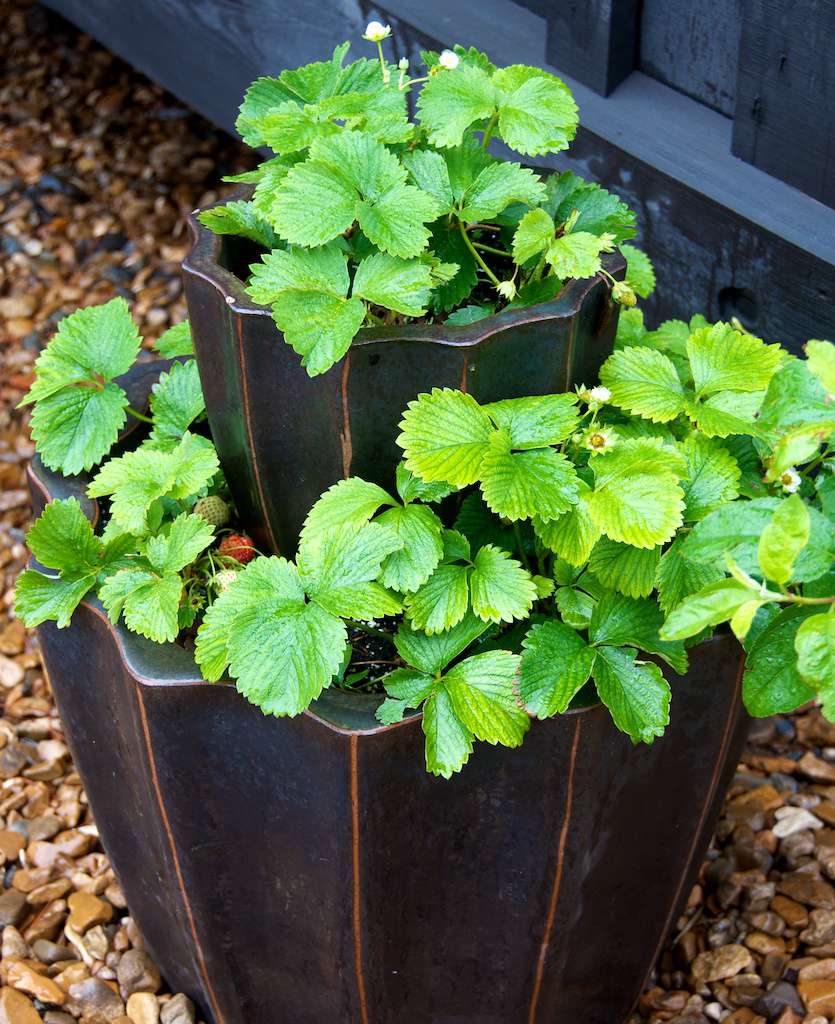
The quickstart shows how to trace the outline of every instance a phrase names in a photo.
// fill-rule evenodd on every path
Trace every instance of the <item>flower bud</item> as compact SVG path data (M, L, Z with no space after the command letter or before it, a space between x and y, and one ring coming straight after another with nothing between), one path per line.
M391 25L384 25L378 21L370 21L367 26L363 38L374 43L379 43L391 36Z
M406 57L404 57L399 60L398 65L399 70L404 72L409 69L409 59Z
M497 291L501 296L511 302L516 297L517 291L516 286L513 280L506 280L501 282L497 287Z
M617 281L612 288L612 296L615 301L628 308L636 307L637 303L637 298L636 294L632 288L627 282Z
M448 49L444 49L439 56L439 65L444 68L451 70L457 68L460 62L460 58L455 52Z
M607 402L611 399L611 391L607 388L603 386L595 386L589 392L589 399L594 402L599 404L603 404Z

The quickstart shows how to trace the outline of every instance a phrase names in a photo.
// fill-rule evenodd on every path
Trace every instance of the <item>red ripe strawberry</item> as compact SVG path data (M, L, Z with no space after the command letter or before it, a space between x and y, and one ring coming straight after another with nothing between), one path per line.
M251 540L248 536L240 534L232 534L223 538L218 547L220 555L233 558L242 564L246 564L252 560L256 555L256 551Z

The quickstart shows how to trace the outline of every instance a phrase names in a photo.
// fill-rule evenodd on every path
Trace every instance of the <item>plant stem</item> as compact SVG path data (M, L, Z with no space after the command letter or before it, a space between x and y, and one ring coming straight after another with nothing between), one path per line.
M388 87L390 80L390 73L384 56L381 42L377 41L377 46L380 64L382 71L382 76L384 84Z
M514 535L516 540L516 544L520 554L523 563L528 572L532 571L529 559L525 550L524 541L520 524L517 520L513 526Z
M510 253L483 243L478 242L474 242L473 245L477 249L497 255L510 259Z
M482 144L482 148L487 149L497 122L498 116L498 110L492 116L484 131Z
M804 597L787 593L784 598L792 603L803 605L830 605L835 604L835 596L818 598Z
M474 246L468 235L463 222L459 220L458 222L461 235L466 245L472 254L476 261L482 268L496 288L501 284L499 280L486 263Z
M125 410L132 416L138 420L148 424L153 424L153 419L140 412L134 409L128 405Z

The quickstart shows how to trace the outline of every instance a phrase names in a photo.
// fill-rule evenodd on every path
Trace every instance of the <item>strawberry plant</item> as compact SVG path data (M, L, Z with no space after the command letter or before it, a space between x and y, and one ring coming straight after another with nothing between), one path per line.
M426 73L412 78L407 63L389 65L383 50L388 28L372 22L364 37L377 47L377 58L346 62L349 43L338 46L330 59L256 80L246 93L236 125L245 142L274 154L253 171L230 179L254 185L251 199L231 201L200 213L201 222L216 233L237 235L258 244L264 253L251 267L246 289L255 301L271 307L276 324L311 376L323 373L344 356L360 328L416 321L467 324L502 310L552 300L567 280L606 274L601 257L635 234L635 216L615 195L568 172L544 178L520 163L492 155L488 146L495 137L523 156L540 156L564 151L577 131L577 107L561 79L527 64L499 68L475 48L422 53ZM614 298L629 306L653 287L652 267L641 251L624 245L629 283L612 281Z

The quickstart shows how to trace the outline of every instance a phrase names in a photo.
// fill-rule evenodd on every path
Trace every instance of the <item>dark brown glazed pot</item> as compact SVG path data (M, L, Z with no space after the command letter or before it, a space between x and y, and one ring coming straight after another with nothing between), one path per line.
M361 329L345 358L320 377L310 378L274 323L269 309L252 302L231 266L243 271L258 258L253 248L248 255L238 240L214 235L192 217L193 248L183 266L188 309L212 435L243 522L262 548L293 555L301 523L318 496L336 481L353 474L391 488L400 451L395 443L398 422L408 402L433 387L461 388L483 401L565 391L578 383L595 381L599 367L611 351L617 324L617 307L611 299L609 286L601 277L569 283L555 300L525 309L505 312L468 326L424 325ZM622 277L626 266L619 255L610 257L606 267L616 277Z
M386 728L374 720L375 698L328 691L297 719L267 719L229 685L204 683L185 648L159 646L111 625L95 600L83 603L65 631L46 623L39 632L46 669L102 838L151 953L174 989L188 992L211 1024L620 1024L628 1017L700 865L748 726L740 702L741 651L732 637L720 637L693 650L689 674L675 682L671 726L650 748L633 746L599 705L534 724L520 750L479 745L462 773L445 782L424 771L420 715ZM31 476L35 507L78 488L35 467Z

